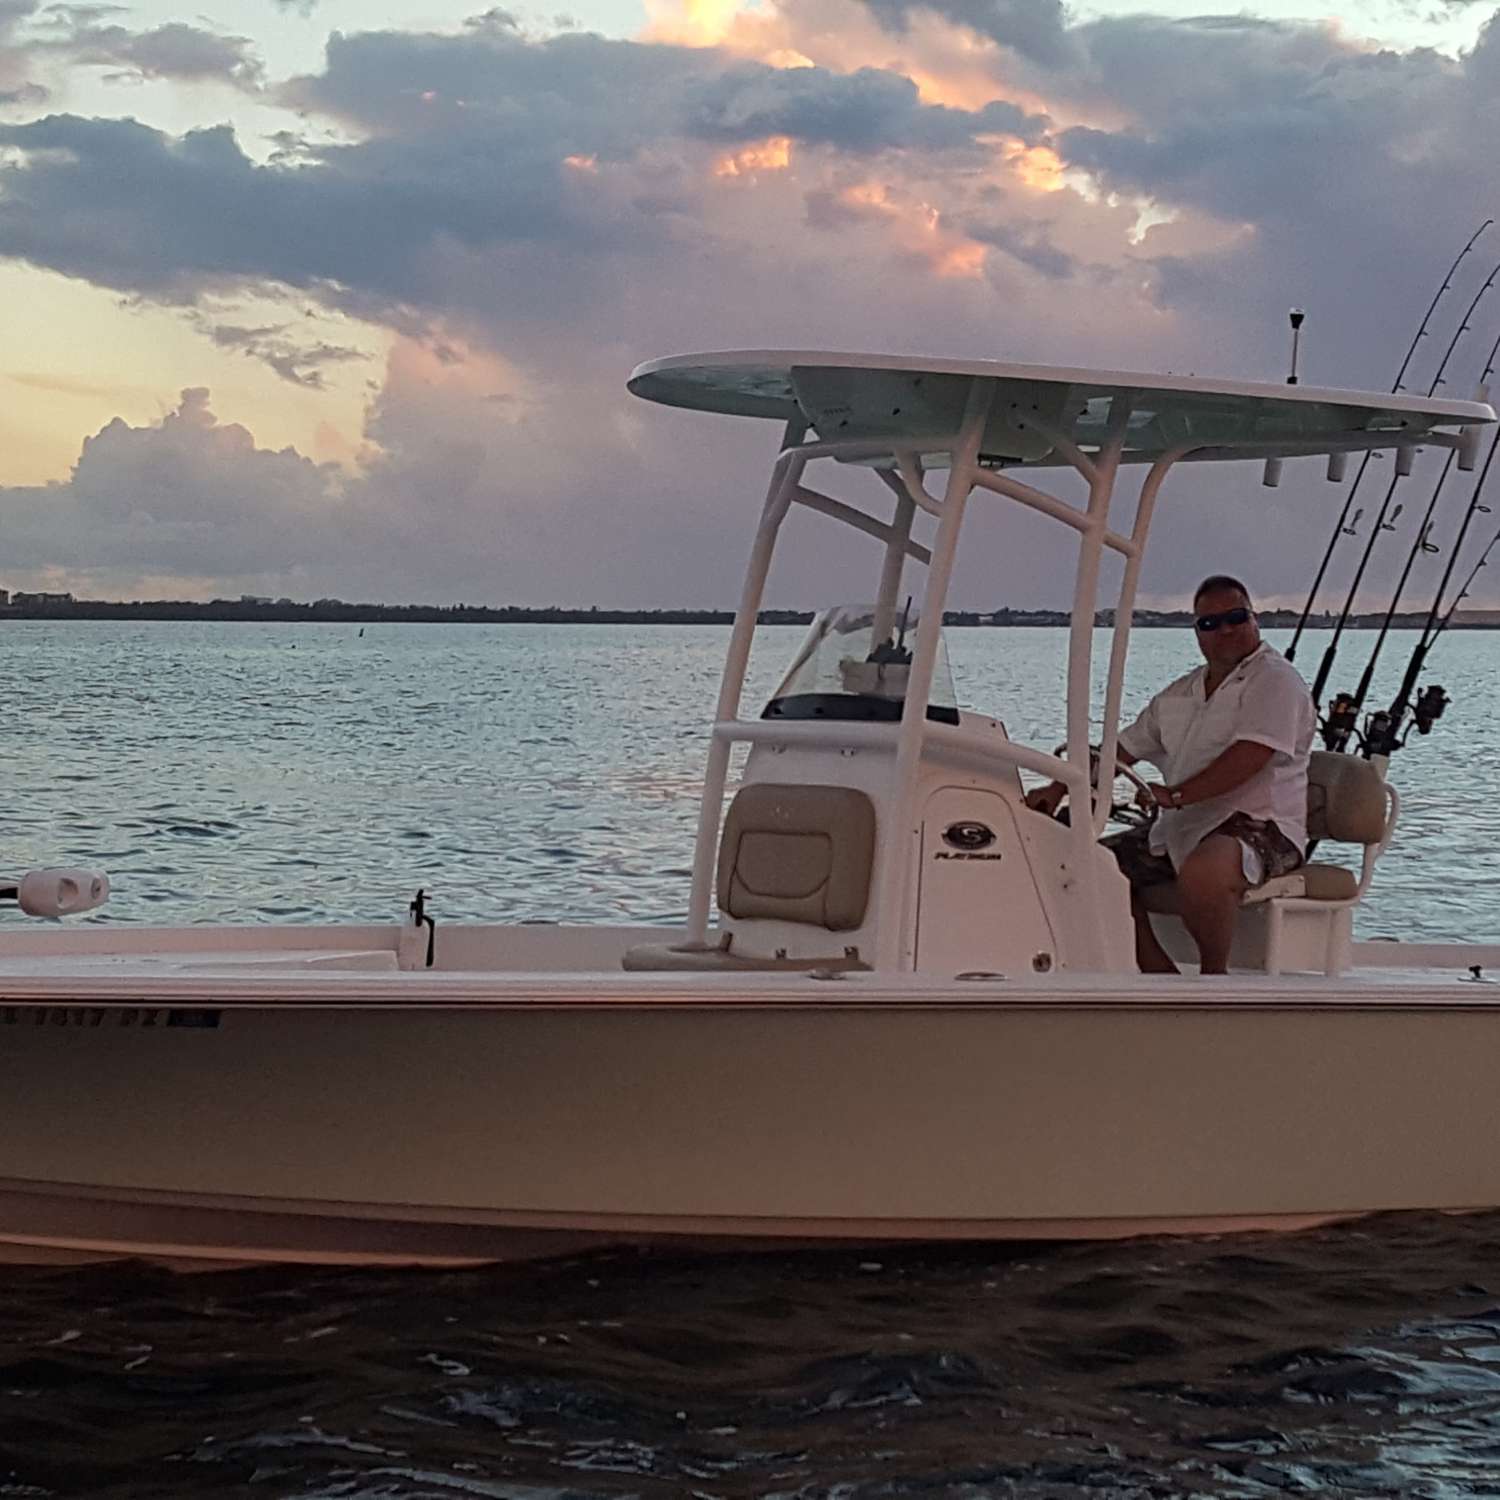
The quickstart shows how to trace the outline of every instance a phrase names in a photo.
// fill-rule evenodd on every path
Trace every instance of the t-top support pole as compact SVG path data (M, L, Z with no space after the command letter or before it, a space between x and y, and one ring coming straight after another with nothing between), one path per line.
M779 528L786 516L807 461L806 453L787 447L775 463L747 568L725 661L714 721L721 724L737 716L755 628ZM694 851L692 884L687 922L689 943L706 943L719 829L731 750L730 741L714 736L710 744ZM789 423L788 442L800 440L801 432L794 437Z
M1140 490L1116 609L1111 653L1106 682L1101 759L1101 781L1111 772L1116 760L1125 663L1133 620L1133 611L1147 539L1157 497L1168 473L1191 448L1184 446L1166 452L1155 461L1142 482ZM1109 798L1101 798L1095 809L1095 835L1102 834L1109 815Z
M901 580L909 547L911 529L916 509L913 498L899 482L889 485L897 497L881 574L872 631L872 645L876 647L893 638L896 612Z
M960 429L950 454L950 466L937 534L934 540L900 724L892 782L890 831L880 850L875 968L885 972L913 967L913 938L909 916L915 886L914 871L919 862L911 857L920 840L916 787L931 683L942 633L943 611L952 574L966 501L973 487L979 453L994 394L994 382L979 377L971 381Z

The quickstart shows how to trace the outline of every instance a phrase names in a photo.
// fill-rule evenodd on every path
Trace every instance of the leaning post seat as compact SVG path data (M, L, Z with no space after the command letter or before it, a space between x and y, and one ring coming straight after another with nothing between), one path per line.
M1319 968L1332 977L1350 966L1353 911L1369 889L1377 860L1390 842L1397 820L1400 799L1372 762L1350 754L1315 750L1309 759L1307 832L1310 847L1327 841L1364 846L1360 873L1336 864L1313 862L1245 893L1240 937L1250 938L1246 919L1262 928L1253 943L1236 943L1237 950L1253 947L1255 965L1274 975L1284 968ZM1158 915L1176 915L1179 909L1175 881L1144 891L1146 909Z
M856 947L838 946L832 935L854 932L864 924L868 906L876 842L876 816L872 800L860 790L843 786L758 782L743 785L732 799L720 840L715 890L720 914L739 924L762 922L806 926L831 936L813 956L790 955L783 947L766 954L745 952L736 947L737 932L726 931L715 944L640 945L627 951L622 963L627 970L802 971L812 969L842 971L869 968Z

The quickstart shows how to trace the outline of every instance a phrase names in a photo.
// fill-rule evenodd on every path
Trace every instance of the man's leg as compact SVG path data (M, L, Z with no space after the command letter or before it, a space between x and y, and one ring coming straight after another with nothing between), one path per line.
M1138 968L1145 973L1179 973L1177 966L1162 947L1153 929L1142 898L1142 891L1150 886L1171 881L1175 873L1166 855L1152 853L1149 848L1149 829L1141 825L1104 837L1100 843L1111 851L1130 886L1131 909L1135 931L1135 952Z
M1177 974L1181 971L1163 948L1151 924L1150 917L1143 903L1141 888L1131 887L1131 909L1135 927L1135 951L1138 968L1143 973L1160 973Z
M1203 840L1189 855L1178 872L1178 885L1183 921L1198 946L1203 974L1226 974L1240 899L1249 886L1243 872L1243 851L1239 839L1215 832Z

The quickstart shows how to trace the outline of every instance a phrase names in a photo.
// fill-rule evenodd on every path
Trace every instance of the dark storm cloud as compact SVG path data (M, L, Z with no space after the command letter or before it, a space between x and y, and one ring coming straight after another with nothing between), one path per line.
M167 300L189 301L203 287L265 279L300 288L338 287L391 304L441 299L435 279L459 257L507 247L555 245L575 253L620 256L693 237L694 192L671 160L643 160L650 153L788 135L798 142L852 152L972 150L978 137L1005 133L1037 140L1046 122L1000 100L975 112L924 105L908 78L868 68L847 78L821 69L781 70L729 61L715 52L570 35L529 43L498 24L468 38L383 36L332 39L324 76L301 80L288 91L302 106L333 113L371 132L359 143L338 145L281 139L270 163L253 162L225 125L172 136L134 122L57 115L0 130L16 158L1 172L0 253L102 284ZM642 164L624 188L583 182L563 164L567 157Z
M1083 27L1093 77L1113 100L1130 111L1133 124L1113 130L1079 128L1062 133L1057 144L1069 161L1098 173L1111 187L1168 196L1229 215L1260 220L1286 209L1296 212L1318 194L1358 199L1378 194L1388 197L1426 155L1440 171L1454 168L1452 132L1466 120L1475 58L1461 64L1431 52L1369 52L1348 48L1320 29L1236 18L1177 22L1133 16Z
M508 12L491 12L467 37L378 33L330 39L325 73L288 84L284 95L294 106L330 113L368 129L478 133L495 144L522 149L544 147L552 157L583 150L612 160L680 134L719 141L751 140L775 134L856 151L901 147L940 149L970 143L976 135L1005 132L1034 138L1047 121L1000 100L974 112L923 104L911 79L894 71L866 67L848 75L819 68L780 69L734 59L712 49L612 40L590 33L571 33L533 41L520 33Z
M1044 227L1022 223L1008 224L969 219L963 225L967 234L981 242L995 247L1011 258L1052 280L1068 280L1078 269L1078 261L1050 240Z
M1077 55L1067 27L1066 12L1061 0L864 0L883 26L896 33L905 29L913 12L930 12L965 27L1046 66L1060 66Z
M133 32L122 26L91 26L80 28L64 45L76 63L114 67L142 78L199 82L216 79L244 87L257 84L263 70L248 38L222 35L173 21L146 32Z
M114 18L128 15L127 8L111 5L52 5L41 11L24 0L0 0L0 36L5 35L5 4L10 3L14 19L31 19L37 24L19 40L37 57L52 57L68 64L112 68L122 77L193 82L221 81L240 88L258 88L263 68L248 38L220 33L180 22L169 22L146 31L136 31Z
M324 390L327 386L325 370L367 358L361 350L320 340L300 339L291 324L245 326L198 320L211 340L218 347L238 350L248 357L262 362L283 380L308 390Z
M715 140L740 141L783 135L805 143L828 145L856 153L898 148L941 151L973 145L976 135L1004 133L1035 142L1045 131L1048 121L998 99L977 112L921 104L918 87L907 77L887 70L864 68L850 74L835 74L818 67L779 69L753 63L734 66L698 86L689 96L683 124L688 133Z
M576 214L556 188L557 163L541 174L470 144L434 138L325 149L312 169L257 165L247 157L226 125L171 136L134 122L59 115L22 125L0 126L0 143L21 153L28 165L3 173L5 199L0 207L0 253L103 285L184 302L209 285L265 279L304 289L322 284L350 285L397 299L426 290L416 264L437 237L475 246L502 240L595 237L584 205Z
M550 142L554 159L569 152L613 147L612 154L624 155L669 131L678 114L679 91L723 68L725 60L713 51L615 40L584 32L531 40L517 33L507 17L472 29L463 36L389 32L330 37L323 73L294 80L283 89L283 99L294 107L325 113L382 134L412 133L481 134L493 144L533 151Z

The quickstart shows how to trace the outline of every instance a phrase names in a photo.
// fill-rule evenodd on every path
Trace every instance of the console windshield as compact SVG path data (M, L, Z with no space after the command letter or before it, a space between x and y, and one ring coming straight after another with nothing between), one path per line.
M874 631L874 605L840 605L816 614L806 639L763 712L762 718L825 719L889 722L899 721L903 710L917 618L909 603L892 630L877 641ZM956 695L945 641L940 635L927 712L928 719L955 724L959 722Z

